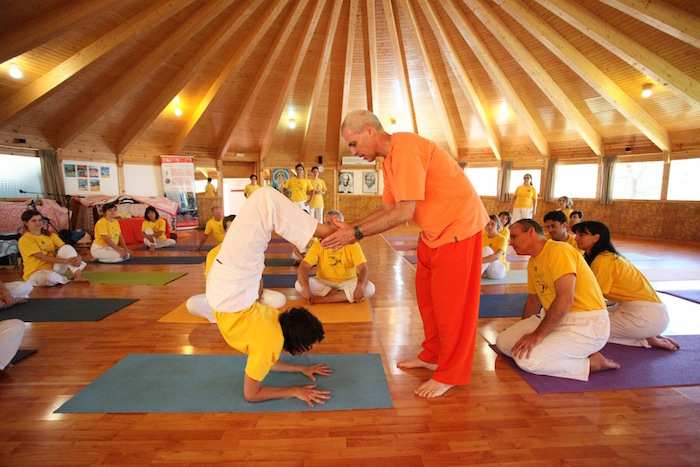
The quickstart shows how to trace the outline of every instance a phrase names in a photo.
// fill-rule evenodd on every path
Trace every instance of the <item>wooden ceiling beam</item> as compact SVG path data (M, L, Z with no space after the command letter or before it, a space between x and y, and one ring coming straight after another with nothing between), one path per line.
M487 139L496 159L501 161L501 145L500 138L494 127L490 121L486 110L471 82L468 72L460 60L457 52L446 31L440 21L430 1L421 0L419 4L439 43L441 51L455 75L457 81L471 106L487 136Z
M378 112L378 82L377 45L376 13L374 0L366 0L367 14L367 37L368 39L366 43L368 62L365 67L366 81L368 84L366 87L368 107L369 112Z
M582 138L598 157L603 154L603 145L601 137L551 77L544 68L518 39L506 25L493 11L489 5L483 0L463 0L467 5L518 63L538 87L573 126Z
M415 13L408 0L402 0L404 8L406 9L410 22L410 28L417 45L420 56L425 67L428 87L436 104L436 109L440 118L452 156L457 160L459 156L459 151L453 127L445 104L445 100L437 78L437 75L421 32Z
M478 59L491 79L495 87L499 90L514 112L526 128L529 136L540 154L546 158L549 154L548 143L542 130L520 98L517 91L513 87L509 80L467 19L462 11L455 7L451 0L439 0L442 6L448 14L464 39Z
M605 74L556 31L519 0L495 0L496 3L515 19L527 30L607 101L627 119L633 124L659 148L664 151L670 150L670 143L668 132Z
M295 0L295 4L292 11L285 19L272 43L273 45L268 51L261 62L256 74L251 79L251 86L242 101L242 105L236 110L226 129L222 134L223 136L218 146L216 156L218 160L223 160L234 138L235 132L242 119L249 114L266 81L273 69L287 42L293 31L295 25L299 20L303 12L306 3L300 0Z
M359 0L350 0L348 19L348 26L347 41L344 68L343 92L340 97L341 105L341 113L343 119L348 112L348 105L352 72L355 36L357 27L357 21L358 7ZM338 133L338 154L342 155L345 149L347 153L347 147Z
M316 0L316 4L303 29L301 39L298 43L292 57L292 64L290 69L285 75L285 81L279 90L275 90L275 95L271 98L275 100L274 107L262 140L260 152L260 161L265 160L269 151L272 141L275 132L279 126L281 116L287 103L293 87L296 82L309 46L316 30L325 5L325 0Z
M700 83L612 26L576 2L569 0L535 0L541 5L589 37L600 45L613 53L633 67L655 80L661 85L671 90L696 108L700 108Z
M101 57L144 30L149 30L158 24L164 21L190 4L194 0L160 0L126 21L121 25L104 35L14 94L3 102L0 106L0 127L4 126L14 116L37 101Z

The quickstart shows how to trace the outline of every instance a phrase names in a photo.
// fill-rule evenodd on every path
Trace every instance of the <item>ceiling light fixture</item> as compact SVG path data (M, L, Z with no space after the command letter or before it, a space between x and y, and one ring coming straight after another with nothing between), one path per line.
M651 96L652 94L652 90L653 86L651 83L647 83L642 86L643 90L641 95L642 95L643 98L647 98Z
M289 127L290 129L294 129L296 127L296 123L294 118L292 116L288 121Z
M177 107L174 110L175 115L179 117L182 116L182 112L181 108Z
M23 74L16 64L12 63L9 68L8 72L11 77L15 79L21 79L23 76Z

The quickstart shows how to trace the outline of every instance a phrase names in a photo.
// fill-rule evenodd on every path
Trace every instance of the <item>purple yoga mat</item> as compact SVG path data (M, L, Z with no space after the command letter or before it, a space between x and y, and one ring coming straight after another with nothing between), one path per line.
M417 248L417 244L413 243L406 244L398 243L391 243L392 248L396 250L397 251L415 251Z
M391 243L391 242L404 241L410 241L417 242L419 237L418 235L413 235L415 236L384 236L385 240Z
M417 255L405 255L404 257L409 263L413 264L417 264L418 260L417 259Z
M700 290L671 290L667 291L663 290L659 290L656 292L660 292L687 300L700 304Z
M523 371L516 365L514 360L500 353L494 344L489 346L540 394L555 393L659 387L694 385L700 384L700 335L683 335L679 336L671 336L681 347L676 352L653 348L632 347L608 343L601 351L606 357L611 358L621 365L620 369L592 373L587 382L548 376L536 375Z
M272 245L267 248L266 252L271 253L291 253L292 249L291 245L278 245L272 246Z

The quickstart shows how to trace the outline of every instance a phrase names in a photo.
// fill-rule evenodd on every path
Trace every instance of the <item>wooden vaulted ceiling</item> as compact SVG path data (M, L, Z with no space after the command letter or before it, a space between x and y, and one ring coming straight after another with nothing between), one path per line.
M605 155L615 143L636 144L671 153L700 132L700 2L694 0L358 0L27 0L0 2L0 135L7 144L19 136L66 152L122 155L185 154L230 161L238 152L266 159L271 155L326 155L333 158L345 151L337 133L345 111L362 107L374 111L390 131L415 131L434 140L461 159L483 160L514 159L524 153L554 157L564 148L593 156ZM21 80L12 79L6 72L13 63L25 72ZM647 99L641 97L642 86L651 82L654 95ZM174 115L176 96L183 115Z

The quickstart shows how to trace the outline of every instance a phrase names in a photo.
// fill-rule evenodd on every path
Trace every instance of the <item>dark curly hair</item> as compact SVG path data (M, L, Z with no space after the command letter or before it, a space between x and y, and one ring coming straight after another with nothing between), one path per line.
M284 349L293 355L304 353L311 349L315 343L323 341L324 335L324 331L321 322L305 308L300 307L296 308L290 308L279 315L279 322L283 333L284 341Z

